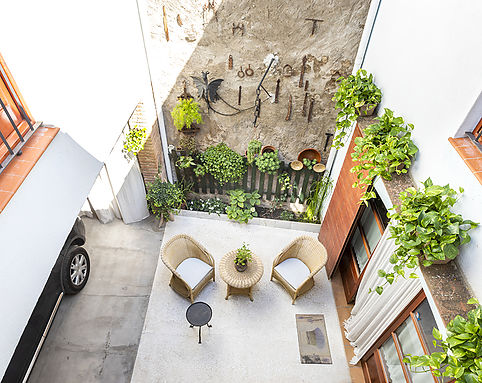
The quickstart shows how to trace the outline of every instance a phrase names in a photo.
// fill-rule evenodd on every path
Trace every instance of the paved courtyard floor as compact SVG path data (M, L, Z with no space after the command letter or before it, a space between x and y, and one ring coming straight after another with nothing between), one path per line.
M196 300L208 303L213 308L212 328L203 327L203 344L197 344L198 329L190 329L185 317L185 312L190 303L172 290L168 285L171 274L159 258L132 378L132 383L185 382L251 382L285 382L289 383L314 382L347 383L351 381L331 284L328 280L324 268L315 278L315 285L312 290L300 298L292 306L290 295L276 282L269 282L272 260L287 244L298 236L307 234L316 237L316 233L251 224L244 225L224 220L177 216L174 222L169 222L166 227L163 244L176 234L185 233L192 236L207 248L216 261L216 282L207 285ZM253 252L261 258L264 266L264 275L253 291L254 303L245 296L232 296L225 301L226 285L219 276L218 264L224 254L241 246L243 242L248 243ZM333 364L304 365L300 363L295 314L324 314Z

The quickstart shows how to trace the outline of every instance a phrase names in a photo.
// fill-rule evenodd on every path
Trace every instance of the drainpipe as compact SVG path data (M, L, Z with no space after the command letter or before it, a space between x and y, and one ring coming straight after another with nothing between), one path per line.
M365 27L361 37L359 46L355 60L354 66L352 72L354 74L363 67L366 55L374 28L382 0L372 0L369 11L367 17ZM336 150L332 147L327 163L330 163L329 168L328 177L331 177L334 166L340 149ZM325 204L326 207L330 204ZM350 136L347 138L351 138L351 134Z
M168 148L167 140L167 136L164 119L162 112L162 107L160 111L159 111L156 100L156 97L152 80L151 69L149 61L143 27L141 12L139 2L139 0L136 0L136 2L143 45L146 59L149 77L152 93L156 116L156 120L159 130L162 149L164 160L164 164L168 181L172 183L173 181L172 171Z

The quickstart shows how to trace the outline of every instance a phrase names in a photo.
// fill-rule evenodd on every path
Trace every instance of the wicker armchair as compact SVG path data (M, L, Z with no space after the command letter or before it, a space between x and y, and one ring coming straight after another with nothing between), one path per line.
M215 280L215 273L214 260L204 247L188 235L182 234L175 236L168 241L161 251L161 258L163 262L172 273L172 275L169 286L182 296L188 299L193 303L195 298L210 280Z
M271 281L274 277L288 292L292 298L292 305L297 298L311 289L314 285L314 275L320 271L325 266L327 259L327 253L325 247L315 238L308 236L301 236L296 239L286 246L274 260L271 275Z

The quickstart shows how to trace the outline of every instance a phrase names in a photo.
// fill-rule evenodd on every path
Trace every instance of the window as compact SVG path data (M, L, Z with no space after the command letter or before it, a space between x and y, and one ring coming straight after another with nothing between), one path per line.
M374 348L363 359L362 363L366 380L370 382L411 383L441 383L445 380L436 377L430 372L424 372L423 368L413 369L402 361L407 354L420 355L443 350L435 349L433 345L432 329L437 326L435 320L425 296L421 292L409 306L375 344Z
M478 144L479 149L481 149L482 151L482 118L481 118L475 128L472 132L468 132L467 135L470 138L476 143L476 146Z
M355 223L353 233L349 240L340 262L340 270L343 281L347 302L352 301L355 295L364 270L370 259L388 223L387 210L378 195L375 199L370 200L369 205L364 207Z

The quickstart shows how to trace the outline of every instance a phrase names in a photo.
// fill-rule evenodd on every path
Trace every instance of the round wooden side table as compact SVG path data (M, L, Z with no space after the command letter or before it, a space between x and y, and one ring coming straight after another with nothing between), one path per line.
M242 272L237 271L235 267L234 260L236 256L236 251L232 251L224 255L219 264L219 271L221 278L227 283L227 291L225 299L227 300L230 295L236 294L249 296L250 300L253 301L252 292L253 286L260 280L264 270L263 265L260 258L253 254L252 255L252 261L248 263L248 266L246 270Z

